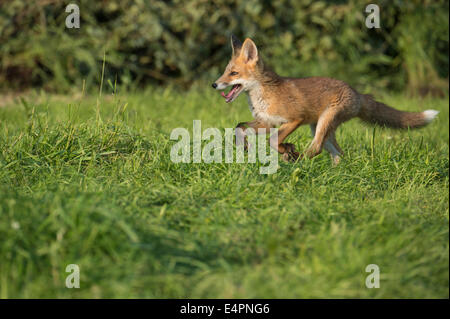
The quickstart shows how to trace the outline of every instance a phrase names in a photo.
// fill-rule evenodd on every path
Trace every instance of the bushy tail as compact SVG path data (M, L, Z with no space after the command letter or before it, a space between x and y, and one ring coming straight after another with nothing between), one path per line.
M364 121L371 123L394 128L416 128L424 126L432 121L436 117L439 112L434 110L427 110L423 112L410 112L400 111L393 108L382 103L375 101L371 95L364 94L362 97L362 106L358 116Z

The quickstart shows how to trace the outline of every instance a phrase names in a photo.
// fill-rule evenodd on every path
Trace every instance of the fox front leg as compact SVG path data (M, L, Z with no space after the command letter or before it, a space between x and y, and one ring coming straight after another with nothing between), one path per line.
M266 134L270 132L270 128L272 127L263 122L254 120L256 121L244 122L242 122L237 125L235 129L235 139L236 145L240 145L244 142L244 149L247 150L252 146L248 144L247 138L247 135L252 134L262 134L260 133ZM250 134L249 128L253 129Z
M295 162L301 155L295 150L295 146L290 143L282 143L287 137L290 134L302 124L303 120L296 120L281 125L279 129L277 134L270 136L270 146L276 150L282 155L282 159L287 162Z

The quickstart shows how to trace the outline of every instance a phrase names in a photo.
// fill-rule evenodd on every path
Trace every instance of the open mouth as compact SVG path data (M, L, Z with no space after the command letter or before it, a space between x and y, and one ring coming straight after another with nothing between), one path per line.
M230 91L226 94L223 92L221 92L221 95L226 99L226 103L230 103L231 102L241 93L242 89L242 85L240 84L236 84L234 85L233 85Z

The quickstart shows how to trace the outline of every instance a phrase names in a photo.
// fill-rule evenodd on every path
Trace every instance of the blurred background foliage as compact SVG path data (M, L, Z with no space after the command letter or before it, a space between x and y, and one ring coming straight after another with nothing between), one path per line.
M50 91L64 92L80 89L84 84L88 90L97 86L101 79L103 56L106 51L106 81L117 82L123 87L142 87L149 84L190 86L194 83L216 80L230 57L229 35L233 33L241 38L252 37L265 57L279 74L299 77L318 75L335 77L346 81L360 89L373 88L407 91L412 94L448 94L449 56L449 1L406 0L346 1L279 0L270 1L182 0L163 1L123 0L81 0L77 1L41 0L30 1L16 0L0 0L0 89L5 90L21 90L32 87L40 87ZM67 15L65 8L71 2L80 6L81 29L66 29L65 22ZM365 28L366 6L375 2L380 7L381 29Z

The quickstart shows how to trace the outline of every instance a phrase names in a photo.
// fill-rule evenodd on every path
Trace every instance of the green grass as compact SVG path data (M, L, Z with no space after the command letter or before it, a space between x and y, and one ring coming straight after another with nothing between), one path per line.
M231 298L449 298L449 126L448 99L413 99L387 94L378 98L384 102L403 110L422 110L432 108L441 111L437 120L428 127L414 131L397 131L367 126L354 119L340 127L337 137L346 157L338 167L332 167L328 154L324 153L313 159L294 164L281 163L276 175L260 175L257 164L175 164L170 161L170 132L176 127L192 128L193 119L202 119L202 127L233 127L239 122L251 119L244 96L228 106L216 92L207 89L182 92L172 89L157 89L144 92L102 97L97 105L96 97L58 98L42 94L0 108L0 298L86 298L115 297L174 298L180 297ZM65 289L66 268L67 264L78 264L81 271L81 289ZM381 272L380 289L365 288L367 264L378 264ZM304 150L310 140L309 127L302 127L288 139Z

